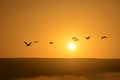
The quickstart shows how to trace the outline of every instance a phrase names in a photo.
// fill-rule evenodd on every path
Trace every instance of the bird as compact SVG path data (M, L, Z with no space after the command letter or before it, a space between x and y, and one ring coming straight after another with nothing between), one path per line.
M34 43L38 43L40 41L34 41Z
M89 39L90 39L90 36L84 38Z
M32 42L28 43L24 41L24 43L27 45L25 46L30 46Z
M79 39L75 37L73 37L71 38L75 41L79 41Z
M105 38L106 40L107 36L102 36L101 39L104 39Z
M49 44L53 44L53 42L49 42Z
M76 37L72 37L72 39L76 39Z
M74 38L74 41L78 41L80 40L76 38L75 40Z

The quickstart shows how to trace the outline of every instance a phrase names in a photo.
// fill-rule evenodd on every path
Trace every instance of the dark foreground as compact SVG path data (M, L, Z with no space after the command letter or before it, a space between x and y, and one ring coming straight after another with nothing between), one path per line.
M93 74L111 72L120 72L120 59L95 59L79 58L1 58L0 61L0 80L6 79L7 80L21 78L29 77L46 76L51 76L56 75L61 76L70 75L75 76L79 76Z

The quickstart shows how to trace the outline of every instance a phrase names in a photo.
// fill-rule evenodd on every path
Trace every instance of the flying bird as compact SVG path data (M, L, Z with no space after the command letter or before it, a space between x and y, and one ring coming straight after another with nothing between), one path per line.
M78 39L76 37L72 37L72 39Z
M74 41L78 41L80 40L76 38L75 40L74 38Z
M49 44L53 44L53 42L49 42Z
M71 38L75 41L79 41L79 39L75 37L73 37Z
M105 38L106 40L107 36L102 36L101 39L104 39Z
M84 38L89 39L90 39L90 36Z
M34 43L38 43L40 41L34 41Z
M25 46L30 46L32 42L28 43L24 41L24 43L27 45Z

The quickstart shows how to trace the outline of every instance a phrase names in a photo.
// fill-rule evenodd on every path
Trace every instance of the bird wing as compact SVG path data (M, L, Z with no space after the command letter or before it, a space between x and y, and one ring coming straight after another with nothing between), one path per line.
M72 37L72 39L76 39L76 37Z
M29 44L30 45L32 42L29 43Z
M53 44L53 42L49 42L49 44Z
M87 40L89 37L86 37Z
M40 42L38 41L34 41L34 43Z
M27 46L28 43L24 41L24 42Z
M79 41L79 39L75 39L74 41Z
M100 38L103 39L103 37Z
M105 35L104 38L107 38Z
M91 37L89 36L87 37L85 38L88 39Z
M106 38L108 38L106 36L102 36L101 39Z

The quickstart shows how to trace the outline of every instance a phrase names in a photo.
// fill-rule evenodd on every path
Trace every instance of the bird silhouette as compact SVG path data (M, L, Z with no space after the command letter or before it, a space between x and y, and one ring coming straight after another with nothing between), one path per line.
M78 41L80 40L76 38L75 40L74 38L74 41Z
M84 38L89 39L90 39L90 36Z
M40 41L34 41L34 43L38 43Z
M32 42L28 43L24 41L24 43L27 45L25 46L30 46Z
M71 38L75 41L79 41L79 39L75 37L73 37Z
M49 44L53 44L53 42L49 42Z
M106 39L108 37L106 36L102 36L101 39Z
M76 37L72 37L72 39L76 39Z

